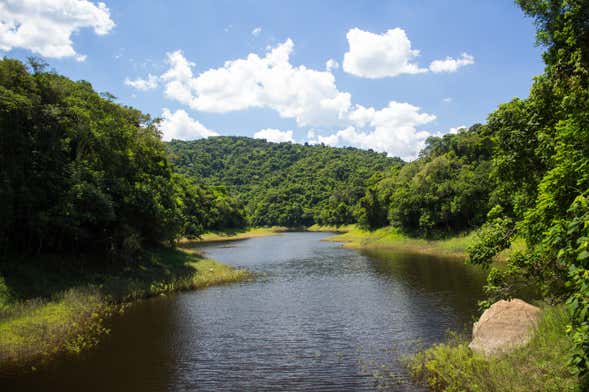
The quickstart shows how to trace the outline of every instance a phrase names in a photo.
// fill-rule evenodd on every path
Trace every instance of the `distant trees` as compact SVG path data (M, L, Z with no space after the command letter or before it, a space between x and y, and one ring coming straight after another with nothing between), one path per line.
M455 135L450 134L439 137L431 137L426 141L426 146L416 161L396 166L389 172L380 175L380 179L370 186L361 200L356 213L360 224L372 229L391 224L413 235L432 237L442 236L477 227L483 222L489 207L489 197L493 188L489 177L491 153L493 145L484 126L476 125Z
M400 164L400 159L387 157L383 154L351 148L336 148L319 145L312 146L287 143L269 143L265 141L241 137L215 137L191 142L173 141L167 145L174 165L178 171L212 186L222 185L242 202L249 225L257 226L276 225L293 227L306 226L314 224L339 225L357 222L356 216L359 200L363 197L368 179L374 174Z

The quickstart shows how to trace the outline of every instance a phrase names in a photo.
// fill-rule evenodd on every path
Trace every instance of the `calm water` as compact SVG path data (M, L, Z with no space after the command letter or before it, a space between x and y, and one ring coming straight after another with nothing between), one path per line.
M262 275L255 281L219 287L141 302L111 322L112 333L95 349L75 359L65 360L33 374L15 379L0 380L0 390L5 391L222 391L307 390L343 391L376 390L384 381L372 375L376 372L397 374L397 382L389 377L384 379L385 386L394 390L419 390L405 381L406 375L397 359L420 346L443 340L447 330L468 328L476 309L476 302L481 296L482 277L481 272L456 260L387 251L360 252L341 248L339 244L320 241L327 233L289 233L279 236L203 246L207 256L234 266L247 268Z

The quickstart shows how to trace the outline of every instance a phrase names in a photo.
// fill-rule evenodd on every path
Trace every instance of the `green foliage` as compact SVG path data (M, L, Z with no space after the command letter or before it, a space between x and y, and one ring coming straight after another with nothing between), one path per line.
M383 154L351 148L336 148L320 145L303 145L287 143L271 143L261 140L242 137L214 137L190 142L172 141L167 145L173 164L178 171L211 187L225 187L228 194L233 195L238 203L242 203L249 224L253 226L285 226L290 227L309 226L315 223L334 225L341 225L355 222L359 200L364 196L367 180L377 172L383 171L402 162L398 159L388 158Z
M479 234L480 241L471 248L471 262L488 265L492 257L516 234L526 239L526 251L513 253L502 267L491 269L487 287L490 299L512 295L517 288L525 284L538 287L543 298L557 303L567 299L573 318L569 330L576 347L573 361L585 379L589 373L588 275L587 252L587 222L589 218L587 199L589 192L589 51L589 2L577 0L517 0L523 10L536 21L538 42L547 47L544 56L546 70L544 74L536 78L528 98L501 105L498 110L489 115L488 132L494 143L491 177L496 186L491 199L493 203L502 207L498 217L484 225Z
M102 296L94 289L70 289L49 301L33 301L12 303L0 313L0 370L4 371L27 365L35 365L45 362L59 353L76 354L95 345L99 336L109 331L103 325L103 319L110 311Z
M439 137L430 137L418 160L409 163L397 170L393 170L369 190L360 206L360 215L366 222L365 227L374 228L386 225L388 221L405 232L419 236L436 237L467 230L478 226L483 222L488 208L491 183L489 179L491 143L484 126L476 125L455 135L450 134ZM383 216L383 206L386 206L387 220Z
M505 217L499 217L487 221L477 232L477 241L468 249L469 255L469 261L473 264L477 264L487 268L491 265L493 258L497 256L500 252L509 247L515 230L514 223L512 219ZM498 211L496 208L490 212ZM489 215L492 216L491 212Z
M152 242L169 238L174 226L170 218L174 205L168 187L171 172L156 128L138 111L120 106L103 99L85 82L74 82L55 74L41 72L36 68L33 74L29 73L23 64L14 60L5 59L0 62L0 176L3 180L2 200L10 201L3 206L3 214L6 218L0 236L3 247L14 247L21 251L28 249L65 251L92 248L125 252L133 249L124 249L124 239L133 234Z
M426 385L433 391L479 391L483 392L494 391L572 391L581 391L576 370L570 364L568 360L574 348L564 330L570 319L565 309L558 307L545 309L534 337L528 345L502 357L488 359L471 351L466 340L458 336L453 336L448 343L438 344L409 358L409 369L414 379Z
M45 252L74 253L98 252L113 260L134 258L145 246L173 240L183 236L194 238L210 228L240 227L245 224L244 212L239 201L220 189L206 189L172 171L157 126L149 117L134 109L115 104L112 96L97 94L87 82L74 82L57 74L45 72L43 64L31 59L32 73L20 61L5 59L0 61L0 216L0 253L41 253Z
M387 208L390 201L390 195L380 193L376 187L369 187L366 191L365 195L359 200L359 207L357 211L357 219L360 227L372 230L388 225Z
M569 329L577 348L572 362L581 369L587 369L589 365L589 198L586 194L577 197L569 210L569 219L561 222L560 226L553 226L545 241L546 247L556 253L551 255L562 268L568 268L562 273L568 275L568 280L565 280L566 287L562 290L569 294L567 301L573 316Z

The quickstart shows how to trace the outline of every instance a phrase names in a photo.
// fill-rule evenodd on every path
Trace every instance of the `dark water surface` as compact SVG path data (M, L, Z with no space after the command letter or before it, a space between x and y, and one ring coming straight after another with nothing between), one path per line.
M476 310L476 301L481 297L482 275L480 271L452 259L387 251L357 251L340 248L340 244L320 241L329 233L288 233L283 235L203 246L207 256L234 266L247 268L262 275L255 281L224 286L143 301L129 309L124 315L115 317L110 324L112 331L97 348L74 359L63 360L35 373L17 378L0 380L0 391L221 391L310 390L341 391L375 390L384 383L391 390L419 390L406 382L406 374L397 361L401 356L416 349L420 340L424 346L443 340L447 329L468 329ZM399 376L380 378L373 374L392 373Z

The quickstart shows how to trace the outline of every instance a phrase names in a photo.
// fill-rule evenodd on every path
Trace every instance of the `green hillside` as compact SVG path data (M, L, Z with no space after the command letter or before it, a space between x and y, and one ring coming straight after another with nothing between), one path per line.
M401 159L388 157L384 154L352 148L337 148L321 145L306 145L287 143L275 143L244 137L214 137L195 141L173 141L167 144L171 160L177 171L191 177L200 183L210 186L226 187L229 193L238 196L244 204L250 224L255 226L266 225L297 226L315 224L342 224L356 222L355 212L358 202L364 195L366 185L371 176L402 164Z

